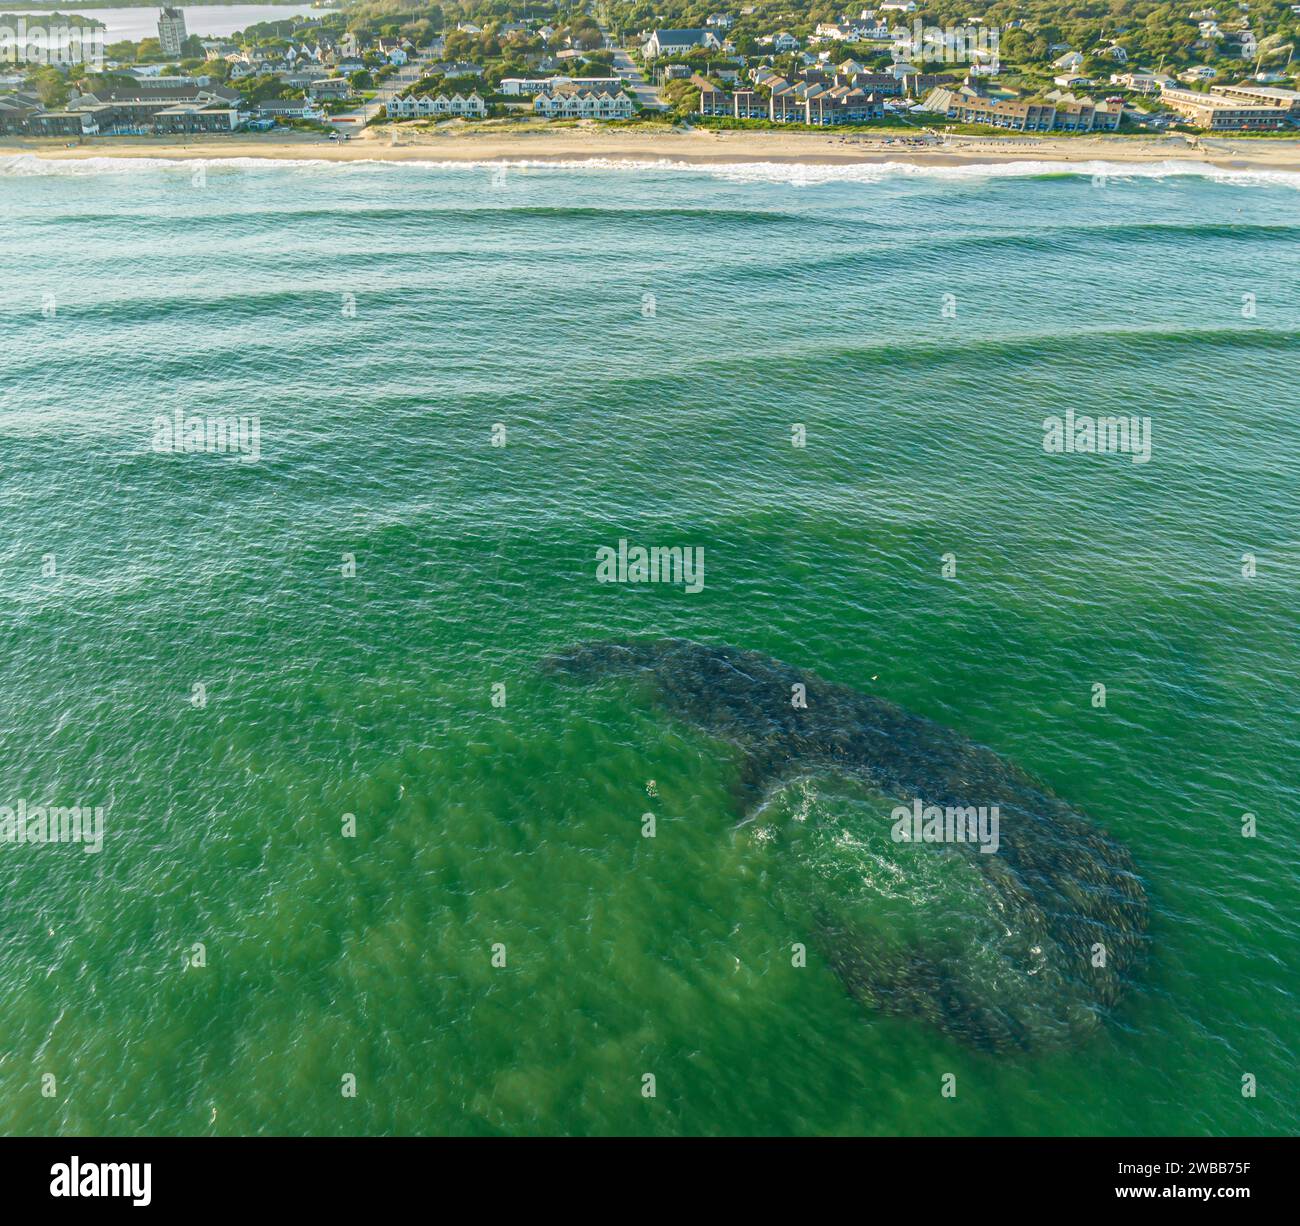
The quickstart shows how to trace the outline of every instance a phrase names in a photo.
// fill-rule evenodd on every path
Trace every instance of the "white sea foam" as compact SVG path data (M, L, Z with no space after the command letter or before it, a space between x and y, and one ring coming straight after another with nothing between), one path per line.
M734 183L768 183L810 187L840 183L874 184L900 178L966 181L1047 177L1106 178L1111 181L1194 177L1233 185L1300 188L1300 173L1280 170L1219 168L1208 163L1171 159L1158 162L1056 161L975 162L950 165L889 161L830 165L773 161L701 163L669 159L593 158L585 159L478 159L474 160L361 158L338 161L320 158L235 157L231 158L170 158L103 155L83 158L41 157L28 152L0 157L0 178L174 172L190 173L201 164L211 173L276 170L401 173L408 170L475 171L505 167L530 172L688 173Z
M1102 176L1111 181L1138 179L1161 180L1180 177L1207 178L1226 183L1300 188L1300 173L1282 171L1225 169L1205 163L1181 160L1141 163L1094 160L1079 162L1026 160L1013 162L974 162L951 165L939 165L892 161L843 165L802 165L768 162L688 167L720 177L742 182L761 181L811 186L824 183L873 183L895 178L954 180L960 181L1054 177L1094 178Z
M227 167L233 169L255 170L265 168L321 167L333 164L323 159L302 160L249 157L212 159L208 158L172 158L117 156L109 155L80 158L44 157L28 153L0 156L0 177L73 177L114 174L148 173L171 170L190 174L199 165L211 168Z

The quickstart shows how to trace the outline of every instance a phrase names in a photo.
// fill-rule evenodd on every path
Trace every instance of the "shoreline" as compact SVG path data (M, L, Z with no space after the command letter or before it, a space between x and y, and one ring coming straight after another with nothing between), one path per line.
M922 166L999 165L1026 161L1064 163L1160 163L1184 161L1226 170L1300 172L1300 139L1149 137L952 136L923 146L875 135L724 130L656 131L577 129L499 133L488 131L402 131L385 128L356 134L346 144L310 133L278 133L266 139L253 136L133 137L90 138L71 146L60 140L0 139L0 157L29 154L43 160L80 160L98 158L152 158L178 160L253 158L334 162L367 161L515 162L664 161L705 166L761 162L813 166L840 166L900 163Z

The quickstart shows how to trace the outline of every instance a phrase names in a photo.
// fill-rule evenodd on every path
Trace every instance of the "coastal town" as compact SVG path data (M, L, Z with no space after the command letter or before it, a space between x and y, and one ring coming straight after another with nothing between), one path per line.
M1057 18L1042 2L997 4L984 13L900 0L829 16L763 3L714 12L679 4L682 26L641 24L646 6L488 3L421 7L387 0L264 23L223 38L190 34L183 7L159 9L156 38L106 44L94 18L72 16L58 33L18 17L0 15L0 138L80 142L117 137L223 136L293 129L340 141L369 129L398 132L466 126L671 125L686 129L887 130L901 133L1160 134L1165 132L1300 135L1300 92L1293 52L1300 35L1300 4L1242 3L1201 8L1131 2L1132 23L1109 14L1089 23Z

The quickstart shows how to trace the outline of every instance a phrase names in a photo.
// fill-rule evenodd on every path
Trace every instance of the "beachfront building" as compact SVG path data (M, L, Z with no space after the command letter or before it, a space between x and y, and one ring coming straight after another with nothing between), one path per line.
M700 49L720 49L721 45L716 36L709 29L660 29L654 31L642 48L643 57L648 60L667 55L685 54Z
M487 113L486 102L473 90L469 95L441 93L435 96L421 95L393 99L387 105L387 112L390 118L484 118Z
M626 94L600 90L592 90L568 86L541 92L534 97L533 107L536 115L546 118L581 118L597 120L628 119L633 115L633 100Z
M695 74L690 80L691 85L699 90L699 101L695 113L705 117L728 116L732 115L732 105L730 95L705 78Z
M835 86L807 98L805 106L806 122L811 125L820 126L848 123L859 123L884 118L884 103L880 96L847 86Z
M38 136L111 136L217 132L228 133L237 130L244 122L239 94L227 88L191 85L150 88L106 88L86 93L74 92L63 110L47 110L34 98L22 105L22 123L18 123L18 107L0 107L0 132Z
M773 122L823 125L863 122L884 117L885 99L909 93L919 95L937 87L946 79L932 73L899 78L890 73L849 72L810 68L801 69L799 79L792 81L760 65L750 72L755 85L767 90L769 98L765 108L756 91L737 91L733 98L733 115L738 118L766 118ZM861 68L856 62L847 61L841 67Z
M1290 106L1277 104L1269 105L1256 103L1217 93L1202 93L1192 90L1166 86L1161 91L1161 101L1183 116L1194 126L1210 130L1275 130L1288 126L1292 113Z
M1054 90L1046 93L1044 98L1056 108L1051 129L1062 131L1112 131L1117 129L1122 119L1123 108L1122 103L1097 101L1085 96L1080 97L1066 91Z
M26 133L33 136L56 137L78 137L101 134L94 116L82 111L66 110L64 111L41 111L31 115L27 122Z
M1122 119L1122 104L1118 102L1101 102L1054 90L1042 98L1012 99L991 98L966 89L952 89L940 87L932 91L925 100L924 109L963 122L1025 132L1116 130Z
M157 24L160 45L164 55L174 58L180 58L187 35L183 11L179 8L165 7L160 12Z
M765 77L761 83L769 90L769 109L767 118L776 123L805 123L807 119L806 103L810 91L815 92L825 88L819 82L789 81L779 76L774 78Z
M315 101L336 100L345 100L350 98L353 92L350 82L345 77L325 77L313 81L306 85L306 89L308 96Z
M938 88L927 97L924 104L924 109L964 123L981 124L1018 131L1050 131L1056 109L1046 101L996 99L952 89Z
M0 97L0 135L23 135L27 133L29 120L35 115L41 113L42 108L36 98L22 99L15 97Z
M162 109L154 116L154 132L163 135L206 133L228 133L236 131L244 120L239 109L218 107L203 103L185 103Z
M257 105L258 116L263 119L286 120L299 119L321 121L326 117L318 105L307 99L295 100L271 100L262 102Z
M1257 105L1286 108L1290 117L1294 119L1300 119L1300 91L1254 84L1213 85L1210 92L1230 101L1239 101Z
M778 78L765 81L770 92L768 118L774 123L795 123L823 126L845 123L857 123L884 118L884 98L879 93L866 91L845 78L837 78L830 82L815 79L792 82Z

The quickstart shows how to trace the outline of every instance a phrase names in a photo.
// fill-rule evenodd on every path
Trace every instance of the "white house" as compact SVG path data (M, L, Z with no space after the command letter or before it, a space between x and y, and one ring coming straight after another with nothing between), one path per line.
M619 77L574 77L566 75L553 75L548 77L502 78L499 84L499 89L502 94L512 96L533 96L540 92L553 92L566 87L591 89L617 92L622 84Z
M256 110L262 118L324 120L324 112L312 101L305 99L291 100L270 100L257 104Z
M1156 75L1150 69L1139 69L1123 74L1112 74L1110 78L1110 84L1118 85L1131 90L1146 93L1158 92L1159 86Z
M545 77L525 78L511 78L501 78L499 85L499 90L503 95L516 96L532 95L554 83L554 78Z
M654 31L641 50L646 59L651 59L665 55L685 53L699 49L719 49L721 45L712 32L706 29L661 29Z
M1073 72L1079 70L1083 65L1084 57L1080 52L1070 51L1053 62L1053 67L1060 70Z
M817 26L815 32L817 39L822 40L861 42L868 41L889 41L892 36L887 23L878 21L873 17L869 19L843 19L834 23L822 23Z

